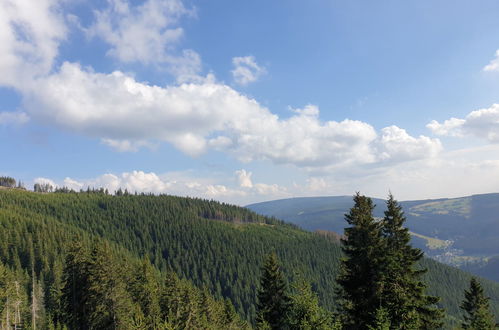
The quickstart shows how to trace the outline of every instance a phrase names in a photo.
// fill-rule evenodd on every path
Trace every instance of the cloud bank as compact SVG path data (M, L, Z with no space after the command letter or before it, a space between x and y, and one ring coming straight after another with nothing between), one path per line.
M442 123L436 121L432 121L426 126L435 134L445 136L451 136L458 137L471 136L485 140L491 143L499 143L499 104L494 104L488 108L481 109L470 112L464 119L453 118L446 120Z
M30 117L65 130L91 137L101 138L104 143L120 151L135 150L153 141L166 141L190 156L198 156L210 150L228 152L241 161L269 160L277 164L291 164L306 168L317 168L335 165L340 166L402 161L435 156L441 148L439 140L422 136L418 138L411 137L406 131L395 126L384 128L379 135L372 126L364 122L346 119L342 121L320 121L318 107L311 105L295 110L291 118L281 119L254 100L245 96L228 86L208 79L201 83L186 83L175 86L159 87L136 81L133 77L119 71L108 74L98 73L81 68L78 64L64 63L58 72L38 80L34 88L25 94L25 107Z

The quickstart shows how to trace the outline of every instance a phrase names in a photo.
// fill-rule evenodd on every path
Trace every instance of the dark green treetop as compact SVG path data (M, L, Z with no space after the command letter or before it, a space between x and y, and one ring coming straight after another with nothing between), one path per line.
M381 268L385 258L382 252L385 243L382 237L380 224L374 218L372 214L374 205L371 199L357 193L354 197L354 205L345 217L350 226L344 229L345 238L341 240L344 257L341 263L341 271L337 281L340 286L338 293L340 299L340 312L343 318L344 326L350 329L365 329L369 326L374 324L377 309L381 302L380 300L382 288Z
M278 262L277 255L274 253L270 253L266 258L262 269L262 273L260 281L260 288L258 292L257 315L257 325L260 327L274 329L282 329L286 327L288 313L290 308L290 299L288 293L287 283Z
M404 225L406 219L401 207L390 193L387 203L387 209L384 213L384 217L381 223L382 227L382 235L385 241L385 258L382 270L383 277L383 285L382 302L391 324L395 324L401 329L430 328L434 329L442 326L443 311L435 306L439 299L425 294L426 285L420 277L428 270L418 268L417 265L423 257L423 252L419 249L412 247L410 243L411 238L408 230Z
M496 329L494 317L490 311L489 302L489 298L485 296L482 286L476 278L472 278L470 281L470 285L469 290L465 290L465 298L461 305L461 308L464 312L464 321L462 324L463 329L485 330Z

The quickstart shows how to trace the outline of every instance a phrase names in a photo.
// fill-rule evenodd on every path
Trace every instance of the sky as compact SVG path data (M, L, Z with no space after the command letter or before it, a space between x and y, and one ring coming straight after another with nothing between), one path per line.
M34 183L48 183L78 190L93 187L168 194L213 199L240 205L288 197L364 194L375 197L386 197L390 191L400 200L462 196L499 191L499 2L495 0L472 1L446 0L393 1L328 0L295 1L171 0L0 0L0 174L21 180L30 190Z

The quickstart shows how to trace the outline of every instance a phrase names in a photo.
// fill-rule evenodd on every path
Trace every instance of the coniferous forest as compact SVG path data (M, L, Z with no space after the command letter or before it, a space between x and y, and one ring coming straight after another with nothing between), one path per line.
M132 194L120 190L113 195L101 189L77 192L61 189L53 191L38 186L38 193L16 188L0 189L0 328L77 329L242 329L247 328L282 329L424 329L461 327L467 329L478 329L474 324L485 324L480 329L494 328L494 315L499 315L499 285L493 282L472 278L469 274L424 258L420 251L411 247L408 233L404 226L403 211L393 197L389 199L383 220L372 217L372 200L360 195L354 196L353 207L346 216L344 236L339 241L335 235L307 232L276 219L261 216L246 209L214 201L161 195Z

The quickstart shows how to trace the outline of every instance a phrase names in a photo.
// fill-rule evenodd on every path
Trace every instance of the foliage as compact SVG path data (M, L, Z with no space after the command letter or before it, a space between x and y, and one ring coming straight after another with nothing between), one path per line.
M293 284L294 293L290 296L291 300L291 305L288 316L288 320L289 328L295 330L318 330L335 329L335 325L331 314L325 310L320 306L317 294L313 292L310 283L301 278Z
M357 194L354 198L354 205L345 217L350 227L345 229L345 238L341 240L344 254L341 271L338 281L340 285L339 296L341 298L340 309L345 327L362 330L366 328L381 329L395 325L400 329L434 329L442 327L443 310L436 307L439 298L425 294L426 286L421 277L427 271L416 266L423 257L423 252L410 246L410 235L407 228L403 226L405 219L401 207L390 194L384 218L380 221L375 220L372 213L375 206L370 198Z
M77 240L84 251L78 257L89 256L98 242L108 245L119 269L134 274L132 278L125 276L126 294L131 296L132 305L149 306L137 311L132 309L131 322L137 329L158 323L158 328L173 328L194 320L200 324L212 324L219 314L234 322L235 329L242 323L240 317L251 322L255 321L258 283L261 276L261 260L270 251L275 251L282 263L281 268L286 279L291 281L294 273L299 273L310 282L313 292L317 293L320 306L330 313L335 309L334 287L339 268L341 250L336 240L328 236L309 233L275 219L261 216L246 209L213 201L167 196L137 195L123 192L122 196L110 196L105 190L93 189L78 193L62 188L58 192L42 194L13 189L0 190L0 261L6 269L10 293L15 287L14 281L19 282L20 310L25 328L30 324L33 277L37 277L35 286L44 292L39 297L46 310L40 309L39 328L63 329L67 318L65 305L62 299L66 282L66 259L73 251L67 243ZM422 277L429 284L428 293L442 297L441 305L457 322L460 316L459 297L467 286L470 278L468 274L423 258L418 267L430 269ZM499 311L499 286L484 280L484 287L491 297L490 306L495 313ZM168 281L177 281L179 286L174 290L168 288ZM205 310L198 318L188 317L196 314L196 309ZM158 302L161 317L148 317L156 314ZM216 301L221 303L207 304L198 301ZM5 307L0 312L5 317ZM145 289L143 296L137 293ZM160 292L158 299L154 292ZM128 267L119 266L124 262Z
M384 245L382 238L380 224L373 218L372 211L374 207L371 199L358 194L354 196L354 205L345 218L350 227L345 228L345 238L341 240L343 252L345 256L342 260L341 271L337 281L340 286L339 294L340 300L340 310L343 315L345 326L351 329L365 329L374 323L377 307L381 304L382 280L382 268L385 261L383 253Z
M60 257L48 257L60 249L64 249L64 243L72 235L78 234L87 240L94 236L107 240L125 249L137 257L147 256L153 265L162 271L171 269L181 278L191 280L198 287L206 287L216 298L229 298L233 303L237 313L249 320L254 320L261 259L273 249L283 261L282 269L289 279L295 270L304 274L317 289L321 305L330 310L335 306L331 288L339 260L339 247L328 239L299 230L294 226L287 225L278 220L261 216L243 208L216 202L170 196L134 195L112 196L96 190L81 193L59 193L41 194L17 191L0 191L0 226L6 226L4 234L14 231L19 233L6 239L5 244L16 237L22 239L34 236L33 241L37 248L40 244L48 249L42 259L59 259L59 264L63 262ZM16 254L23 244L16 243L5 248L9 255ZM50 236L43 237L46 230Z
M12 188L16 187L16 181L14 178L10 177L3 176L1 177L0 178L0 186L5 187Z
M262 273L260 281L260 287L258 292L257 315L257 324L261 327L268 327L271 329L282 329L285 327L290 306L290 300L288 293L287 283L281 270L275 253L271 253L266 258L262 269Z
M496 329L494 317L490 311L489 302L489 298L485 296L484 291L478 280L475 278L470 279L470 289L465 291L465 298L461 305L461 308L464 312L464 321L462 324L463 329L474 329L479 330Z
M402 208L390 193L387 203L387 210L381 224L381 231L384 242L382 253L385 257L381 270L383 278L383 285L381 297L381 303L384 307L382 312L386 313L391 324L396 324L400 329L429 328L438 328L442 327L443 310L435 307L439 299L425 294L426 286L421 277L428 269L422 269L416 265L423 257L422 251L409 245L411 239L408 229L404 227L405 219Z
M43 184L39 183L35 183L33 188L34 192L45 193L53 192L54 191L54 187L51 184L47 183Z
M378 307L380 308L377 308L373 325L368 325L368 330L390 330L391 328L392 323L390 319L389 310L383 307Z

